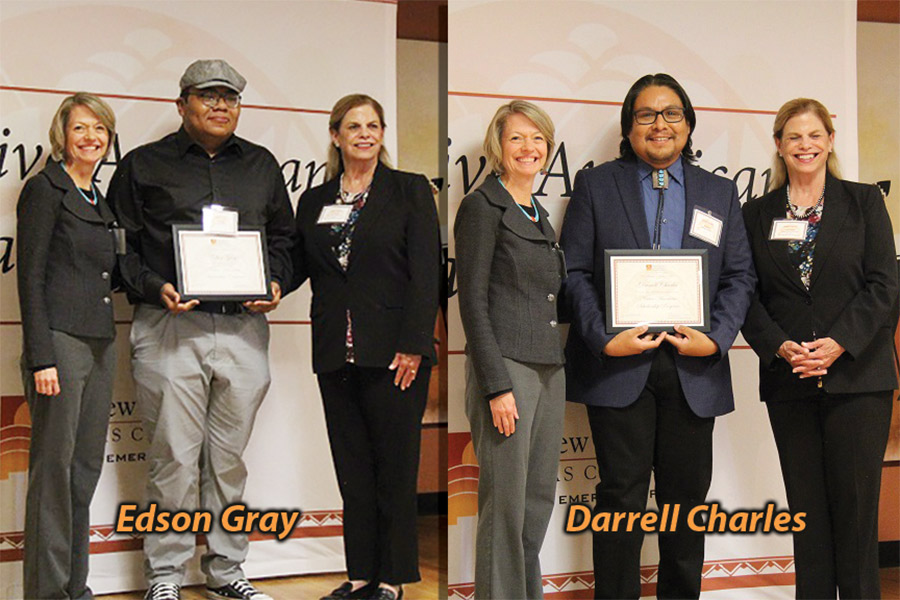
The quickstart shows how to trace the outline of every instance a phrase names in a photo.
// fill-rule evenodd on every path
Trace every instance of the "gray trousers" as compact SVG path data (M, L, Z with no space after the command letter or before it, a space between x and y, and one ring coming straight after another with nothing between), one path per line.
M205 510L212 513L213 528L207 537L207 550L200 562L209 586L218 587L244 577L241 567L249 548L248 535L226 533L218 523L223 509L242 500L247 473L242 454L250 438L255 416L270 383L268 356L269 331L266 316L249 314L222 315L195 311L174 315L161 308L140 304L136 309L131 332L132 364L136 399L149 443L147 501L157 503L158 510ZM168 532L144 536L145 573L149 585L162 582L181 584L186 562L194 555L195 534Z
M32 372L23 368L23 382L32 422L25 524L24 571L24 597L30 599L91 599L93 595L87 585L89 558L90 504L101 472L116 361L114 340L76 337L57 331L51 331L61 392L55 397L36 394Z
M504 437L493 425L489 402L479 388L471 362L466 360L466 409L471 428L473 444L479 464L478 519L476 542L475 595L477 600L543 598L539 554L554 505L560 446L562 437L565 400L565 377L562 365L523 364L510 359L504 359L514 387L513 391L519 416L514 435Z

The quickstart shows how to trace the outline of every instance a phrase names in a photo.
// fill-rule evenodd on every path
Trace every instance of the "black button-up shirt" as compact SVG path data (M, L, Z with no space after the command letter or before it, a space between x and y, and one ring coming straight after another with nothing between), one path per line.
M158 141L134 149L123 158L110 183L108 197L122 227L126 228L127 254L119 262L130 301L160 304L160 288L167 282L177 284L171 225L176 224L201 224L202 208L214 203L239 212L239 228L256 225L265 229L271 278L284 287L291 279L291 248L293 224L293 215L282 172L274 156L266 149L233 135L214 158L193 141L183 127Z

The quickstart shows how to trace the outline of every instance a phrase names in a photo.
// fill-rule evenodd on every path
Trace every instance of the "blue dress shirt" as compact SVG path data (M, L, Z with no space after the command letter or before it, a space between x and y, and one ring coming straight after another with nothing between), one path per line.
M677 161L667 168L669 175L669 186L664 192L663 217L661 227L660 245L662 249L681 249L681 245L684 228L685 212L684 171L681 156ZM654 230L659 199L659 190L652 188L652 179L657 170L641 160L638 160L638 170L644 209L649 235L652 243L654 236Z

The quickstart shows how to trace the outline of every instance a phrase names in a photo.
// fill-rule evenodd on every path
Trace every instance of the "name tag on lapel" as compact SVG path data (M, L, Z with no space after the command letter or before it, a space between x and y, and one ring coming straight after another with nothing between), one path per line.
M317 221L317 224L336 224L345 223L350 216L353 206L349 204L346 205L338 204L329 205L323 206Z
M804 220L782 219L775 219L772 223L769 238L770 241L780 240L789 241L802 241L806 239L808 227L808 221Z
M698 208L694 208L692 220L689 233L690 236L708 243L716 247L719 246L721 234L723 227L723 221L709 212L704 212Z
M202 208L202 231L206 233L232 235L238 233L239 218L239 214L236 210L227 209L222 206L213 204Z

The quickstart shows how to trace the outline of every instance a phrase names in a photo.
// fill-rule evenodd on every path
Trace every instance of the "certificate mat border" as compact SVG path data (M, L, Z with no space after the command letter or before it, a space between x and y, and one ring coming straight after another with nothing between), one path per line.
M604 253L605 291L605 312L607 333L612 334L629 329L635 326L613 326L614 318L614 304L612 294L612 261L617 258L639 258L644 261L649 257L699 257L701 264L701 292L702 326L689 325L695 329L705 333L711 331L710 320L710 309L708 263L709 258L707 249L685 249L661 250L639 249L628 250L618 249L606 249ZM656 333L666 331L671 332L675 323L664 323L660 324L651 324L647 332Z
M177 288L183 302L195 299L202 301L238 301L269 300L273 298L271 291L271 280L265 231L264 227L258 226L241 227L238 232L258 232L261 248L261 256L263 264L266 292L261 294L189 294L185 292L185 284L181 256L180 231L202 231L202 224L173 224L172 228L175 264L177 279ZM216 235L226 235L224 234L212 234Z

